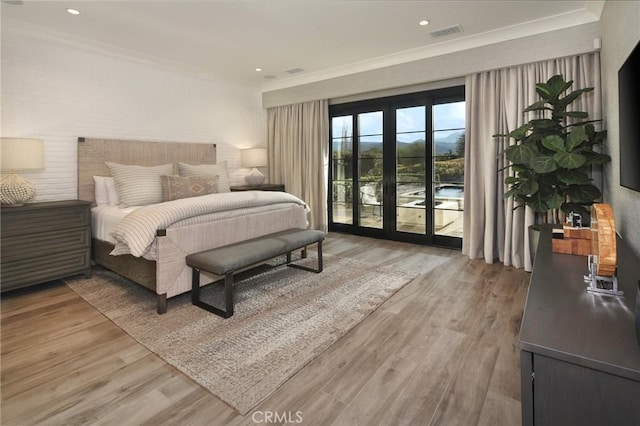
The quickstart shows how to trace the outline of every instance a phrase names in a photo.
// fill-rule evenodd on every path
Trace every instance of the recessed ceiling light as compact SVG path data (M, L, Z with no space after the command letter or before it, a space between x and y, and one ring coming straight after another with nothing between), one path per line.
M429 20L421 20L419 23L420 26L425 26L429 24Z
M70 8L66 9L67 12L73 15L78 15L81 13L78 10Z
M255 71L260 72L262 71L262 68L256 68Z

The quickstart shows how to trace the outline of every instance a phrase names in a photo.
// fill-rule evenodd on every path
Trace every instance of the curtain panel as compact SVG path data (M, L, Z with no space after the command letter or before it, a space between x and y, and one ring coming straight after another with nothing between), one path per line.
M310 209L310 227L327 232L327 224L326 173L328 162L329 124L329 100L318 100L298 104L276 107L267 109L268 132L267 141L269 160L269 178L272 183L284 184L287 192L297 196L306 202Z
M534 116L523 112L527 106L539 100L534 85L539 82L545 82L554 75L562 74L566 81L573 80L572 90L594 86L594 91L586 94L573 104L574 108L589 113L589 119L602 119L602 110L600 72L600 57L598 52L586 54L467 75L465 79L466 95L466 115L465 178L463 246L462 253L473 259L483 258L487 263L492 263L497 259L505 265L523 268L530 272L532 268L529 247L528 227L534 224L534 214L530 209L514 208L513 200L502 198L508 187L504 183L505 173L511 173L510 169L502 170L508 164L502 153L513 140L493 138L493 134L506 134L516 129Z

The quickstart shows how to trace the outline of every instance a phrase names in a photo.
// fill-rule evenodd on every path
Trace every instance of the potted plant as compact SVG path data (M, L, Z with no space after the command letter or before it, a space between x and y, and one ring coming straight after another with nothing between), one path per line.
M493 136L513 138L517 143L505 149L504 153L510 162L511 174L504 179L509 188L503 197L515 199L516 208L528 206L539 216L537 222L552 223L562 223L563 214L577 213L581 215L585 223L589 216L589 206L601 197L601 192L592 182L590 175L591 166L608 163L612 158L598 151L606 135L606 131L597 131L593 123L601 120L588 120L588 112L568 110L571 105L585 93L590 92L593 88L578 89L565 94L572 87L573 81L566 82L562 75L554 75L545 83L536 83L536 91L541 99L524 109L524 113L535 113L536 117L508 134L498 134Z

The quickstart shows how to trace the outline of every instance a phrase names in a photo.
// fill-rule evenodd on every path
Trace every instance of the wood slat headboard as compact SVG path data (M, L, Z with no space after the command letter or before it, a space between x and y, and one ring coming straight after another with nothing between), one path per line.
M170 163L174 163L174 174L177 174L177 163L182 162L193 164L216 164L216 145L199 143L155 142L151 141L102 139L80 137L78 141L77 159L78 171L78 199L95 202L93 176L110 176L110 172L105 164L106 161L122 164L148 166L152 166Z

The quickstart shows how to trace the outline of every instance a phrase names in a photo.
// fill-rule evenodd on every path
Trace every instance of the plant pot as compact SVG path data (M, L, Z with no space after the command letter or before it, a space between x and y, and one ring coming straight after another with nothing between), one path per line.
M532 225L528 228L529 238L529 243L531 262L533 268L536 253L537 251L540 235L542 227L541 225Z
M538 225L532 225L528 228L529 238L529 244L532 269L533 267L536 253L538 248L540 235L542 229L544 225L536 224ZM555 229L562 229L562 224L554 224L551 226Z

